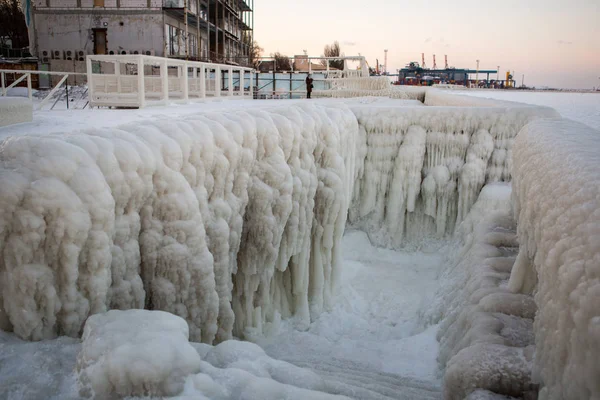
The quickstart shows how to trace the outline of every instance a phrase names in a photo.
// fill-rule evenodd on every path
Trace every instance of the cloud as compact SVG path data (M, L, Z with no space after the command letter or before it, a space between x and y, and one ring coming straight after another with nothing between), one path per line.
M556 42L560 45L571 45L574 43L571 41L567 41L559 40Z
M356 46L357 43L352 41L351 41L346 40L341 43L345 46L348 46L353 47L351 46Z

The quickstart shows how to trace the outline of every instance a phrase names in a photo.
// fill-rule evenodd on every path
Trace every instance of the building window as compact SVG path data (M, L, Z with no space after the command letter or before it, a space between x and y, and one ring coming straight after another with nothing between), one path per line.
M104 0L94 0L94 7L105 7Z
M181 30L173 26L166 24L167 50L167 56L173 56L180 55L181 43Z
M198 53L197 48L198 44L196 35L192 34L190 34L189 41L189 55L192 56L196 56Z

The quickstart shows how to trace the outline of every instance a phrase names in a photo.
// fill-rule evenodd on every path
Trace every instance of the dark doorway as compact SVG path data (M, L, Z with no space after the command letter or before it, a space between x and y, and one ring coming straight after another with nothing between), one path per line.
M107 29L103 28L93 29L94 39L94 54L107 54Z

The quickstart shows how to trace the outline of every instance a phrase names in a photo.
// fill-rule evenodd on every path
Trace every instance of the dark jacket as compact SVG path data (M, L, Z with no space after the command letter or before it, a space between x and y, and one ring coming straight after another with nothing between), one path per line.
M313 78L307 77L306 80L307 91L312 91L313 87Z

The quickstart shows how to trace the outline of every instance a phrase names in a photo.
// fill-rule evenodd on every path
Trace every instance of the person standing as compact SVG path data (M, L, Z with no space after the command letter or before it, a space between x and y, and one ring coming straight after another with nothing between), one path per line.
M309 73L306 79L306 83L307 97L309 99L311 98L311 94L313 87L313 79Z

